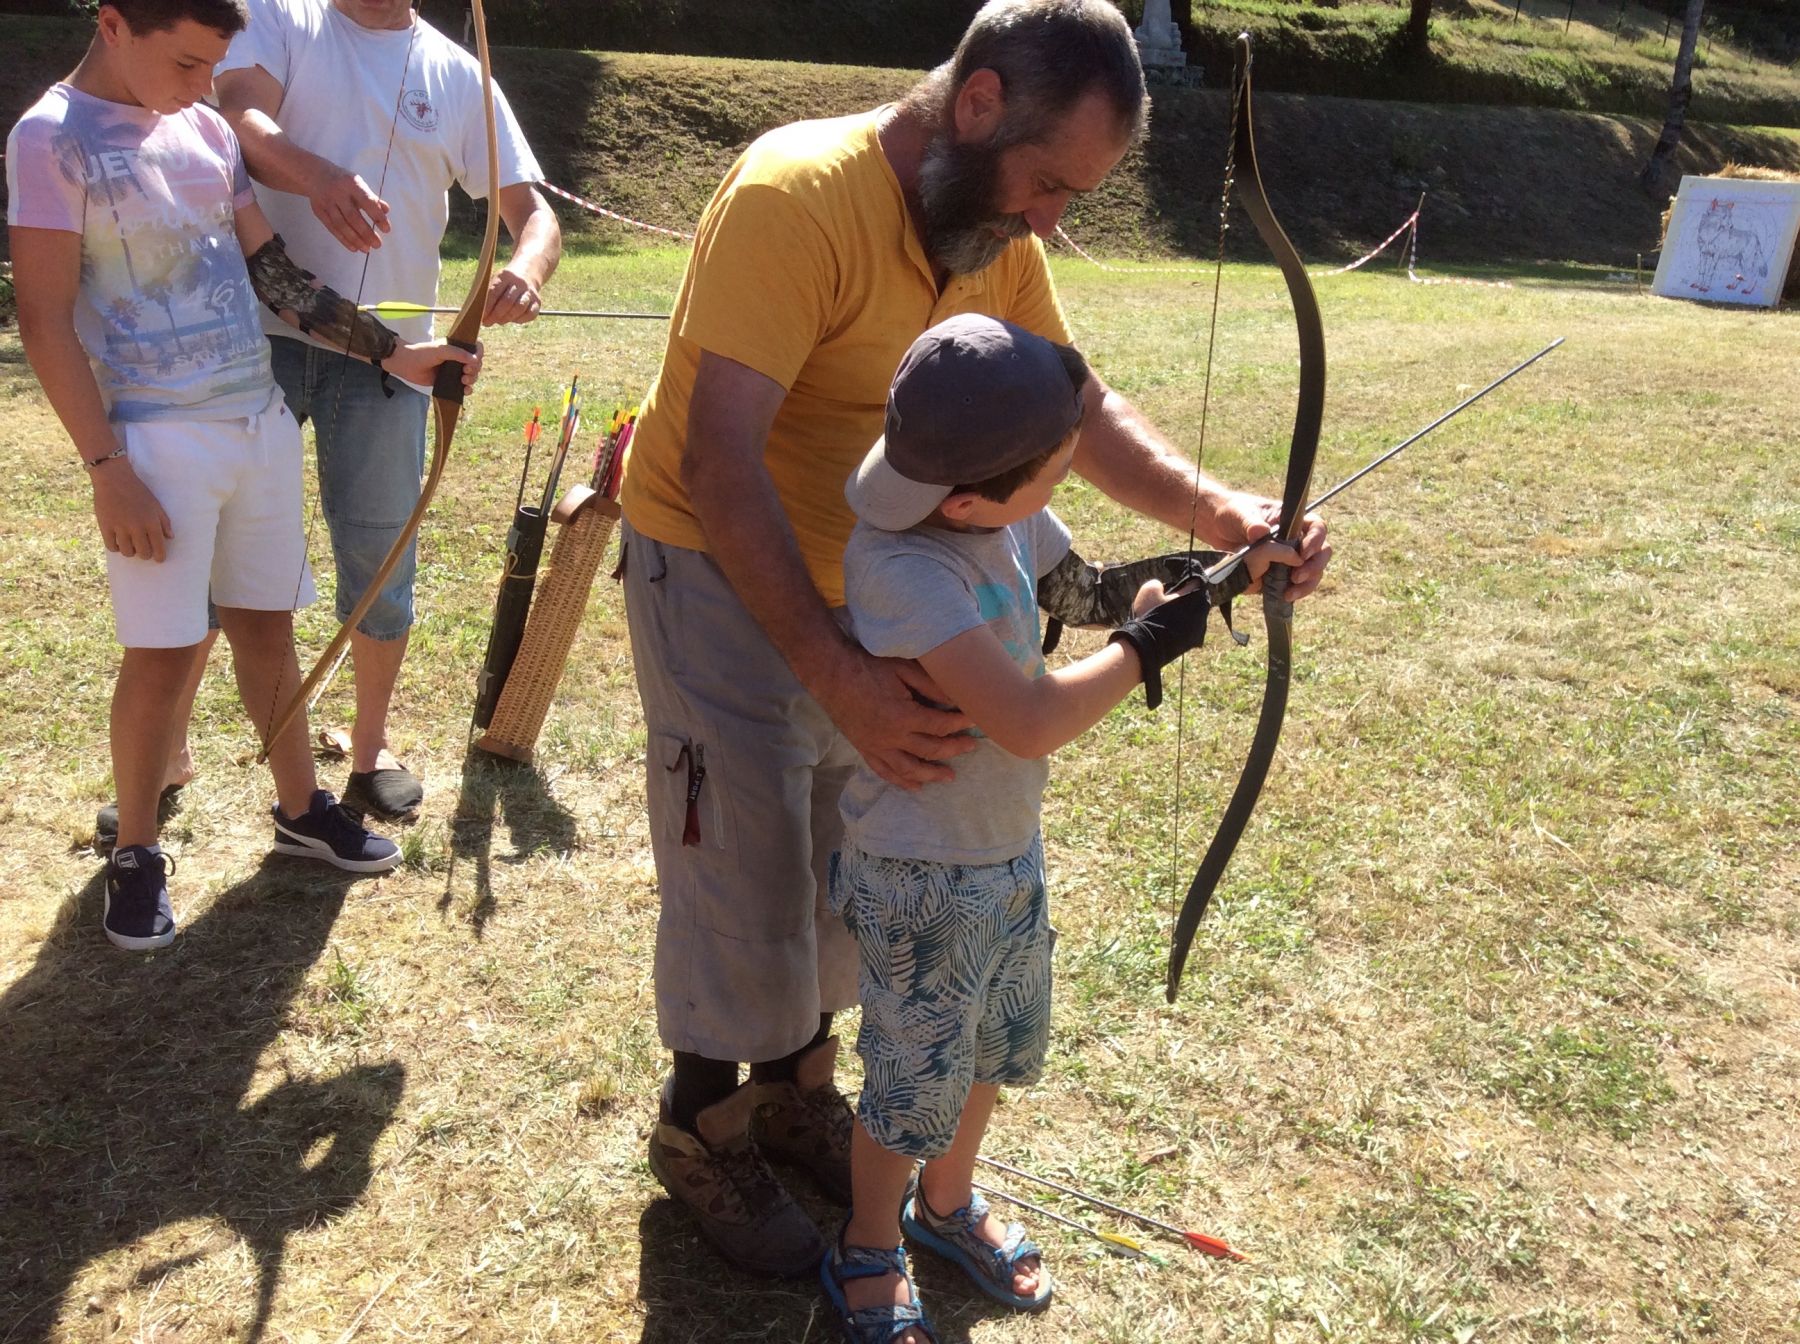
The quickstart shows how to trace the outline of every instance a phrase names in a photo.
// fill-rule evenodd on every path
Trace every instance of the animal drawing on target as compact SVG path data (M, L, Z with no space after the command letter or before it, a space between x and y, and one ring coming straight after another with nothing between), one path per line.
M1669 214L1653 287L1656 295L1712 303L1772 307L1780 303L1800 231L1800 180L1780 180L1772 173L1762 177L1685 177Z
M1768 276L1767 250L1756 230L1736 226L1732 221L1736 203L1714 199L1700 219L1695 234L1699 268L1689 286L1702 293L1710 293L1723 278L1727 292L1740 291L1749 297Z

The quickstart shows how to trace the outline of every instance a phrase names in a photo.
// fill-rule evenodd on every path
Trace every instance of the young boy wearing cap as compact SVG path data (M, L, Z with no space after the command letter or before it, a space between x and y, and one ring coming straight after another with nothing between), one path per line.
M1037 1248L1016 1224L1002 1226L971 1186L976 1157L1001 1084L1029 1084L1040 1076L1048 1043L1052 932L1047 915L1039 818L1049 753L1095 724L1141 681L1153 697L1159 668L1199 644L1219 590L1200 588L1166 601L1159 580L1130 588L1128 618L1100 651L1050 672L1039 650L1039 579L1091 570L1071 552L1069 532L1046 506L1073 463L1088 373L1080 354L997 319L965 314L931 328L910 347L891 385L883 433L845 488L859 520L845 554L846 597L856 639L873 655L917 660L943 695L976 723L981 747L957 759L954 781L905 791L861 767L840 799L847 834L832 869L831 902L858 940L863 1018L857 1047L866 1069L852 1146L853 1210L820 1275L851 1341L914 1344L934 1340L907 1275L901 1231L960 1265L985 1294L1024 1310L1046 1306L1052 1290ZM1254 550L1250 574L1298 557L1282 546ZM920 1159L916 1194L905 1194Z

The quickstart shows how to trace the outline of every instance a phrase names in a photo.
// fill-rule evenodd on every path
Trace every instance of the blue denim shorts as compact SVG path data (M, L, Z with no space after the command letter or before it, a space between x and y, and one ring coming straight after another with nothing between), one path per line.
M1041 836L1015 861L985 865L954 865L870 856L847 842L833 862L830 907L846 921L858 945L862 1023L857 1045L866 1072L857 1115L872 1139L888 1150L922 1160L938 1156L950 1148L972 1084L1026 1085L1040 1078L1048 1050L1054 934L1048 919Z
M320 503L329 530L335 569L336 610L341 621L353 609L405 524L419 496L425 458L429 397L396 379L387 380L392 396L384 394L381 374L370 365L289 337L272 337L273 374L295 416L314 430ZM413 624L416 547L410 547L357 629L376 641L404 636Z

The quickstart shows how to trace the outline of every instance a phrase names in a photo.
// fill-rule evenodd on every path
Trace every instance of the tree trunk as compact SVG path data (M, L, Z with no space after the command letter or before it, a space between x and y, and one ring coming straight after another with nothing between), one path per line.
M1640 177L1640 184L1647 192L1658 193L1669 162L1679 143L1692 93L1692 72L1705 0L1688 0L1686 17L1675 63L1667 114L1661 135Z
M1429 20L1432 7L1432 0L1410 0L1410 12L1407 30L1407 45L1410 53L1421 57L1427 53L1429 44Z
M1192 0L1171 0L1171 16L1182 36L1185 48L1191 51L1193 46Z

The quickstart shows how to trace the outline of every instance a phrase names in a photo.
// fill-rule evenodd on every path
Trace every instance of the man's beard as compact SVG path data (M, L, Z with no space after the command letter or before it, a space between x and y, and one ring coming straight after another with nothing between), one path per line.
M948 130L935 135L925 149L920 168L918 187L927 254L954 274L972 275L990 266L1014 240L1028 236L1031 230L1022 215L998 215L992 205L998 179L1000 150L989 144L957 144Z

